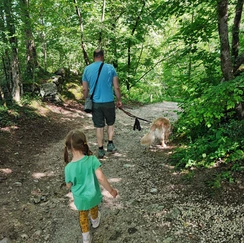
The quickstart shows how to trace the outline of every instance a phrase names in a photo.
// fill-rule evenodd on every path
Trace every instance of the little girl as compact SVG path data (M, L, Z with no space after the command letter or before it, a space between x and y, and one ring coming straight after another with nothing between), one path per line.
M114 198L117 196L117 191L111 187L107 179L100 168L101 164L97 158L93 156L88 146L85 134L80 130L76 129L69 132L66 138L65 144L64 157L64 161L66 162L65 171L65 181L68 188L71 189L74 199L74 203L76 207L79 211L79 220L82 232L83 239L83 243L90 243L92 239L89 230L89 212L90 212L92 227L97 228L100 223L100 213L98 210L98 206L102 200L101 188L100 190L99 182ZM72 154L72 159L70 162L68 154L69 150Z

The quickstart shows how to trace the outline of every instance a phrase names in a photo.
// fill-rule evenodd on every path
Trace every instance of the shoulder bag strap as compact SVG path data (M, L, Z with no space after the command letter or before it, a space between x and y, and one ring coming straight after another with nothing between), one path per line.
M102 68L104 64L103 62L102 62L99 68L98 74L95 85L93 91L92 96L91 94L91 99L93 99L93 97L96 87L100 74Z

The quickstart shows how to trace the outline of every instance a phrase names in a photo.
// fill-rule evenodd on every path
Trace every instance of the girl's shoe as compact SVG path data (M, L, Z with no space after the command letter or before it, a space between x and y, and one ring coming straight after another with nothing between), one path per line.
M101 214L98 210L98 215L97 219L93 220L91 217L92 226L95 230L96 227L97 229L100 224Z
M90 232L85 232L87 233L82 233L83 239L83 243L92 243L92 235L91 237Z

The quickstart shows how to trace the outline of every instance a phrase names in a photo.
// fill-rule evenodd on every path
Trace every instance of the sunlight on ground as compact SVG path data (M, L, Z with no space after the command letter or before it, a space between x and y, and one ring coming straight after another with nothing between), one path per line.
M92 129L93 131L94 127L95 126L88 124L85 126L84 126L83 130L91 130Z
M70 114L71 117L80 117L84 118L82 111L78 112L74 109L70 108L64 108L57 106L54 104L47 104L44 106L38 102L36 101L32 101L31 105L29 106L37 110L39 114L45 117L47 116L47 115L50 111L54 113L60 114L64 114L66 115Z
M73 121L73 118L64 117L66 118L62 118L59 120L66 121Z
M13 172L12 169L8 168L3 168L5 169L0 169L0 172L3 172L5 174L11 174Z
M45 177L49 177L54 176L54 172L52 171L48 172L34 172L32 175L33 178L38 179Z
M0 128L1 131L8 132L10 133L12 130L16 130L20 128L17 126L7 126L9 127Z
M118 123L122 124L124 128L125 127L131 127L131 130L134 131L133 129L133 125L134 121L132 121L134 120L130 121L130 123L127 123L123 121L122 122L118 121Z
M125 158L128 156L125 154L123 154L116 152L112 154L114 158L115 157L120 157L118 158L122 157ZM103 156L105 157L98 159L102 161L107 159L105 158L108 158L109 155L107 156L105 153L105 156ZM110 154L110 152L109 152L106 153L108 154Z
M164 167L172 170L173 168L174 170L174 166L162 163L163 164L159 164Z
M90 118L92 118L92 114L90 113L85 113L86 116Z
M31 107L36 108L34 109L38 109L42 107L43 109L43 107L40 102L36 101L37 100L32 100L31 103Z
M136 166L132 164L130 164L126 163L128 164L123 164L123 167L128 168L132 168Z
M108 208L112 210L115 209L121 209L123 208L123 204L122 204L120 199L121 199L119 194L119 190L118 193L118 194L116 198L113 198L107 191L103 189L102 192L103 198L102 205L104 208Z
M115 157L125 157L127 156L120 153L116 152L113 154Z
M95 142L89 142L88 145L91 150L91 145L95 147L97 147L97 143Z
M38 111L35 113L37 113L45 117L46 115L49 111L49 109L43 106L37 101L33 100L35 101L32 101L30 107L34 108Z
M111 178L107 180L111 183L116 183L121 182L122 178Z
M172 151L172 149L176 148L176 146L172 146L168 145L165 147L160 146L162 145L155 145L145 146L144 144L145 150L145 151L156 152L160 151L164 151L166 154L170 154L174 153Z

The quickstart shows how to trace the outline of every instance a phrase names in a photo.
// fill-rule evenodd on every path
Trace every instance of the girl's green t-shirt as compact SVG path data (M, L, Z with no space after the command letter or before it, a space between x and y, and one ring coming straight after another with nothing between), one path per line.
M102 196L100 186L97 178L95 174L96 169L98 169L101 165L100 161L93 155L85 156L81 159L77 161L68 163L65 167L65 183L72 183L71 190L73 194L75 207L79 210L88 210L100 204L102 200Z

